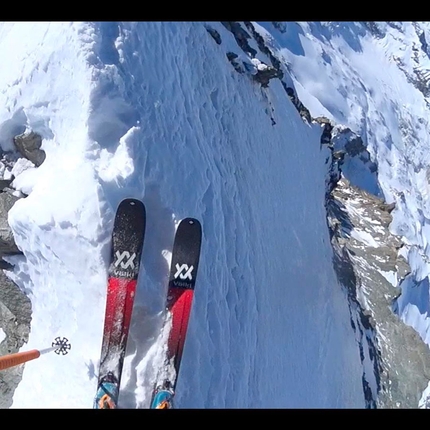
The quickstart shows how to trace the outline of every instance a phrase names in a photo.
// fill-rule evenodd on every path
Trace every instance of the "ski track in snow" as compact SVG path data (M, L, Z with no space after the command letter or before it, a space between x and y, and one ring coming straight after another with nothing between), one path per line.
M148 408L155 375L161 364L166 331L161 331L169 265L163 256L171 250L177 221L189 215L202 221L203 243L196 289L175 400L178 408L309 407L364 407L360 359L350 323L346 298L333 272L324 201L327 150L320 148L321 127L304 123L277 80L265 92L246 76L235 73L225 56L225 49L238 50L234 37L221 25L213 23L222 36L223 46L215 44L202 23L101 23L89 24L3 24L0 28L0 53L7 57L8 41L19 39L24 28L29 35L16 50L9 74L0 75L0 88L12 88L0 94L0 137L29 126L42 134L47 157L43 165L31 174L24 172L15 179L16 187L32 191L10 211L9 220L25 258L17 258L12 278L31 296L33 307L32 333L25 349L46 347L57 334L68 337L73 346L68 356L47 355L27 365L14 397L13 407L93 407L104 314L108 249L115 208L124 197L142 198L147 208L147 228L119 400L120 408ZM275 127L266 112L268 96L274 108ZM26 70L37 48L39 67Z

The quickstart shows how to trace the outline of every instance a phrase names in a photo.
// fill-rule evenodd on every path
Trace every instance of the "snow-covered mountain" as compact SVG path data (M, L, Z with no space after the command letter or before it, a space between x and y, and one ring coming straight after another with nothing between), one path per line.
M72 345L69 355L46 354L24 366L0 372L1 407L92 407L99 361L106 294L106 281L113 216L120 201L127 197L143 199L147 210L146 236L119 401L122 408L147 408L155 375L162 363L164 305L171 247L177 221L190 215L199 219L203 227L202 253L189 329L176 395L176 408L424 407L429 376L427 227L428 159L427 41L428 23L287 23L223 22L217 23L105 22L101 23L4 23L0 25L0 54L8 66L0 71L0 142L2 153L0 203L8 215L2 238L4 273L0 280L0 354L50 346L55 336L66 336Z

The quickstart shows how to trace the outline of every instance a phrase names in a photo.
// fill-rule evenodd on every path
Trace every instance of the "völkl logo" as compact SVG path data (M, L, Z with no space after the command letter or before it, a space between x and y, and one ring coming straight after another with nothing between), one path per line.
M136 254L135 253L131 254L127 251L123 251L122 253L118 251L116 251L116 255L117 259L114 264L116 268L120 265L122 269L126 269L130 266L133 270L135 267L134 260L136 256Z
M194 279L192 277L191 271L192 272L194 267L192 266L193 265L189 266L186 264L179 265L178 262L175 267L176 267L176 273L174 274L174 278L187 279L187 278L190 280ZM185 273L182 272L185 271Z

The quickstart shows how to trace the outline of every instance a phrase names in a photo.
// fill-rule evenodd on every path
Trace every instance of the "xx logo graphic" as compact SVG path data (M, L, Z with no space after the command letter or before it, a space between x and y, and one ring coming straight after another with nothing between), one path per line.
M116 251L116 255L117 259L114 264L116 268L119 265L121 265L121 268L126 269L130 266L133 270L135 268L134 261L136 254L134 253L130 255L131 254L127 251L123 251L121 254L119 251ZM125 262L122 260L126 259Z
M179 275L180 279L187 279L187 278L191 280L193 279L191 273L192 272L194 268L192 264L190 267L186 264L181 264L183 265L176 264L176 266L175 266L177 271L174 276L175 280ZM181 273L184 271L185 271L185 273Z

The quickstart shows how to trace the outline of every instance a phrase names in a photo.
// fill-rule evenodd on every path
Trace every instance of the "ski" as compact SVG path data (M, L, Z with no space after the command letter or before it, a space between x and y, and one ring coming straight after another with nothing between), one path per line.
M173 399L184 347L193 298L197 272L199 263L202 234L201 223L195 218L185 218L179 224L175 236L173 247L166 304L167 318L171 320L171 326L168 339L164 368L160 370L154 386L150 407L152 409L168 409L173 408Z
M93 409L115 409L117 405L123 365L138 275L146 225L146 213L144 204L138 200L129 198L123 200L119 205L115 216L112 239L110 265L108 271L108 277L106 307L97 390L94 402Z

